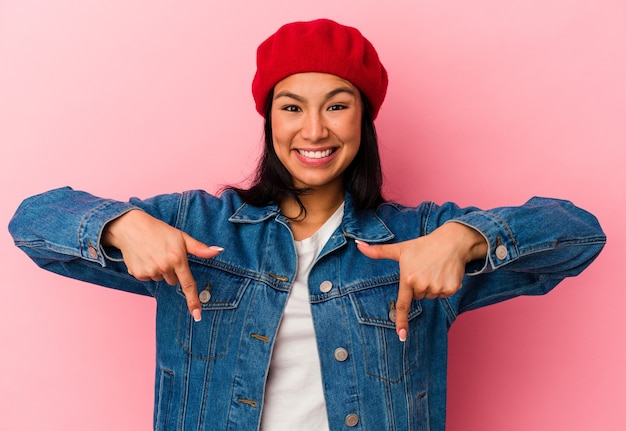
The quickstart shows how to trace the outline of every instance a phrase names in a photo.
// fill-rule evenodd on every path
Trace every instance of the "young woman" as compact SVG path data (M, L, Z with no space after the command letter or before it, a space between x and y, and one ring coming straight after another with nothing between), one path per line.
M230 188L217 197L198 190L121 203L63 187L23 201L9 227L17 244L41 267L81 280L154 297L157 302L157 360L154 423L156 430L424 430L445 430L447 332L460 313L518 296L545 294L565 277L577 275L598 255L606 239L594 216L566 201L534 198L522 206L483 210L426 202L414 208L383 201L377 141L373 122L385 97L388 76L371 44L357 30L326 20L286 24L259 46L253 92L258 112L265 117L265 148L253 185L248 189Z

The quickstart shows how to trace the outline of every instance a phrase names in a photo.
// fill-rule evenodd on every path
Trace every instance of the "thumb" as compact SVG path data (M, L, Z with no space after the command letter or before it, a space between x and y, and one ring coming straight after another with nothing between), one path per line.
M356 240L357 248L366 256L373 259L391 259L399 262L401 251L401 247L400 243L388 244L374 245L370 245L362 241Z
M221 253L224 249L218 246L209 246L199 241L187 234L183 232L183 237L187 251L188 253L197 257L209 259Z

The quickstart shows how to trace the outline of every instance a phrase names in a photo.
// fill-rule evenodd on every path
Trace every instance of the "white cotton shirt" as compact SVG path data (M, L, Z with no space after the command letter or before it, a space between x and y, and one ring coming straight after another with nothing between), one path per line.
M320 364L309 299L308 276L317 257L332 234L340 224L343 216L344 207L343 203L336 211L313 236L295 243L298 260L297 274L286 305L273 350L265 392L261 424L261 431L291 431L295 429L305 429L309 431L328 431L329 429L323 390Z

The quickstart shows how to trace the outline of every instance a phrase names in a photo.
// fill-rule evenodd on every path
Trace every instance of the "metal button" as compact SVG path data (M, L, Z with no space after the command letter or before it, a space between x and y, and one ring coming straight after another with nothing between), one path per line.
M359 420L359 419L358 415L351 413L353 414L348 414L345 418L345 424L349 427L354 427L358 424Z
M395 323L396 321L396 309L395 300L391 300L390 303L390 310L388 314L389 319L390 321Z
M90 245L88 248L88 252L89 254L93 259L97 259L98 258L98 254L94 246Z
M321 283L319 288L321 292L326 293L330 291L333 287L333 285L331 281L326 280Z
M201 303L205 304L209 302L211 297L211 294L209 288L206 288L206 289L201 292L200 291L199 298Z
M349 356L348 352L345 348L341 347L337 348L334 352L334 358L338 361L342 362L346 360L347 360L348 356Z
M503 260L507 257L508 253L507 247L503 245L499 245L496 249L495 252L496 256L499 260Z

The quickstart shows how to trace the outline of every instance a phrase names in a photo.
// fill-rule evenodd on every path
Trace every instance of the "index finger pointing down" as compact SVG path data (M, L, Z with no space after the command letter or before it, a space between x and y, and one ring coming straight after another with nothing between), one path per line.
M180 282L181 288L186 298L188 308L195 321L197 322L201 320L201 306L195 281L189 268L187 261L185 261L183 265L176 269L176 273Z
M413 297L413 291L401 281L400 282L396 304L396 331L401 342L406 341L408 330L408 317Z

